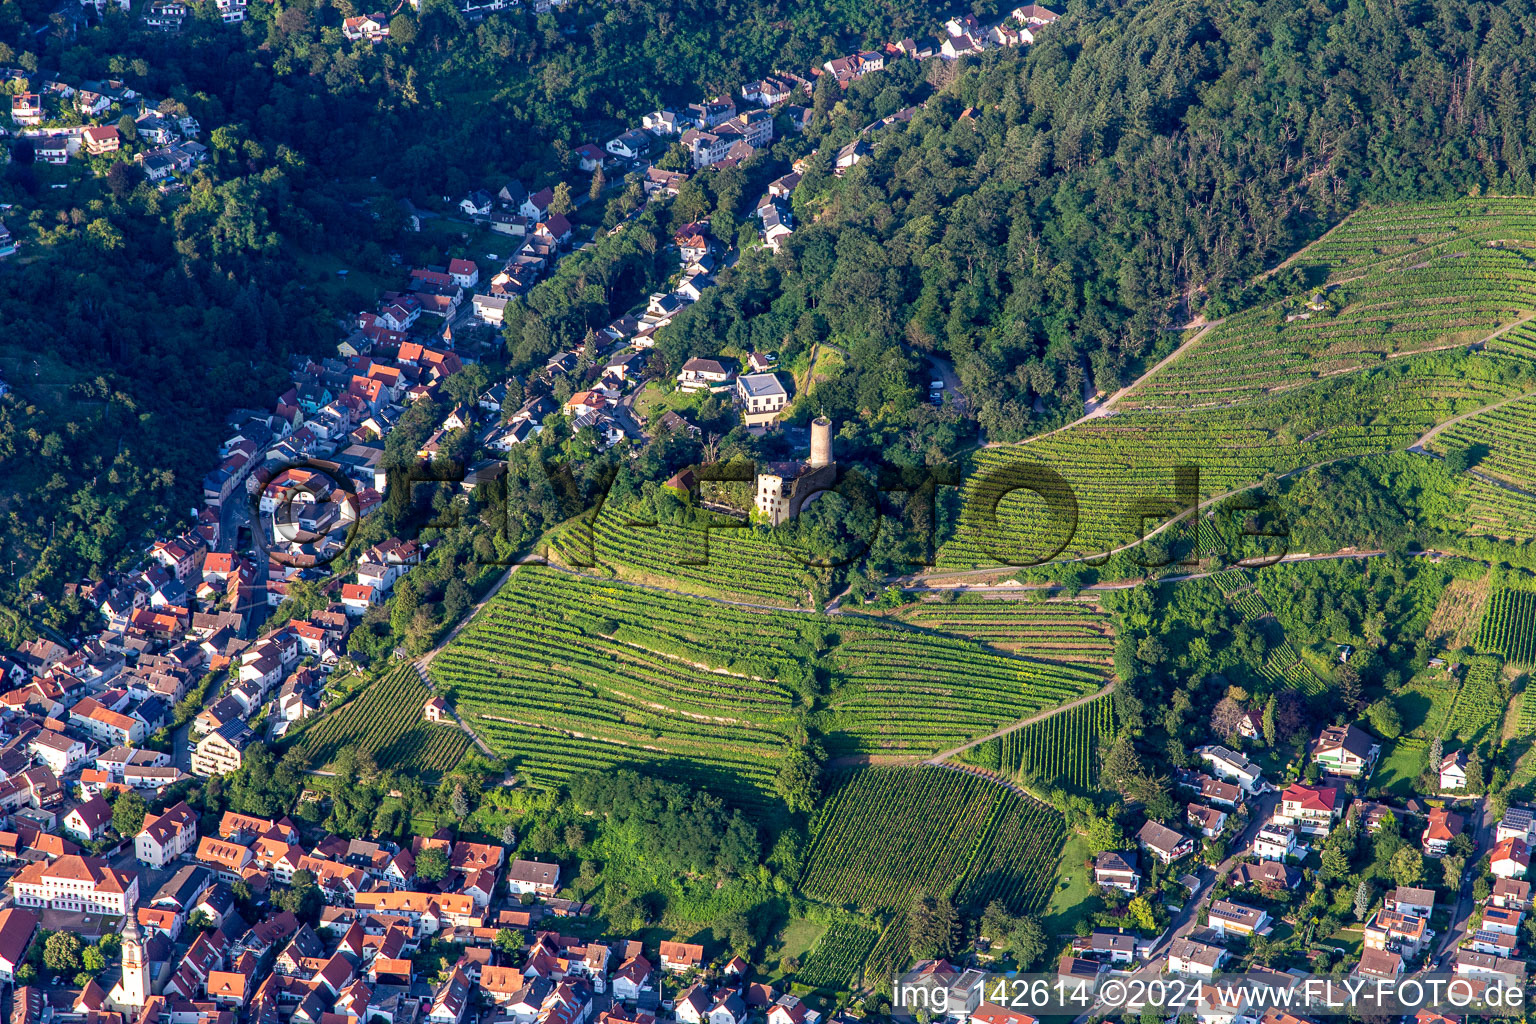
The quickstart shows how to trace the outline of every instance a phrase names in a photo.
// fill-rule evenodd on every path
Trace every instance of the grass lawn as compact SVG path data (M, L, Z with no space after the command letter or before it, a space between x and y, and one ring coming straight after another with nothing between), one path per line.
M1092 882L1090 869L1084 866L1091 856L1085 838L1072 833L1064 845L1055 874L1057 883L1043 916L1042 925L1049 936L1071 934L1078 920L1096 911L1101 906Z
M1353 955L1358 956L1363 948L1363 927L1343 927L1331 935L1318 941L1318 945L1325 945L1346 950L1346 955Z
M771 945L770 949L777 949L778 956L802 956L811 949L826 930L826 926L803 918L791 918L775 938L776 947Z
M1371 785L1380 787L1384 794L1404 798L1416 795L1412 784L1420 772L1425 743L1405 737L1392 743L1389 752L1382 759L1371 779Z
M670 410L685 416L697 408L700 402L710 392L702 391L689 393L678 390L667 393L660 382L651 381L646 384L633 403L632 411L639 420L646 424Z
M783 976L777 965L781 959L787 957L804 958L827 930L827 926L802 918L791 918L768 944L762 969L769 975L771 981L778 982Z

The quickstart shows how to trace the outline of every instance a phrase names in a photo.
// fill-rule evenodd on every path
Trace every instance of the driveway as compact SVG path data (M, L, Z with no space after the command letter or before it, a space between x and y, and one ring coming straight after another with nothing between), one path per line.
M1439 947L1440 955L1452 949L1467 935L1469 919L1475 906L1473 895L1473 882L1477 876L1476 865L1479 857L1493 846L1497 826L1487 799L1479 799L1467 816L1477 822L1474 835L1476 845L1472 854L1468 859L1468 866L1452 912L1452 922Z
M1214 869L1205 866L1196 873L1201 882L1200 896L1186 903L1184 907L1175 917L1159 942L1152 948L1148 963L1138 974L1149 971L1154 975L1160 972L1162 966L1157 961L1174 939L1187 936L1194 931L1200 911L1208 905L1211 899L1212 883L1222 875L1234 869L1239 858L1249 853L1254 836L1269 819L1281 799L1278 791L1269 791L1249 801L1250 822L1230 844L1228 856Z
M944 381L946 402L951 403L960 414L967 414L968 402L960 389L960 382L952 362L936 355L929 355L929 364L932 375L930 381L936 379Z
M1142 966L1127 977L1149 980L1160 976L1169 947L1175 939L1187 937L1195 931L1200 912L1209 905L1214 881L1235 867L1237 860L1249 851L1253 838L1264 823L1269 819L1280 800L1280 792L1271 790L1249 800L1250 823L1229 844L1229 854L1216 868L1204 867L1193 873L1200 879L1199 895L1187 901L1181 910L1175 914L1163 934L1150 949ZM1074 1024L1080 1024L1103 1014L1089 1011L1074 1018Z
M642 441L647 436L642 429L632 410L633 403L648 382L642 380L636 383L635 388L620 398L616 404L614 417L629 438Z

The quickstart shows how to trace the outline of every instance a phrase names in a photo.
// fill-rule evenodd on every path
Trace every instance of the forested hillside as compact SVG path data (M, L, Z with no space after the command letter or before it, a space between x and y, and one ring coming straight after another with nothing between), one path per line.
M1085 377L1108 393L1174 342L1161 331L1199 312L1218 317L1261 296L1241 284L1363 203L1492 191L1530 194L1533 41L1531 4L1292 3L1288 2L1071 4L1070 14L1024 54L997 53L966 69L905 128L874 136L874 155L840 179L829 174L825 146L795 196L802 227L781 254L758 253L681 318L667 349L675 359L718 337L771 344L788 339L786 355L827 338L848 349L850 371L820 386L815 404L843 417L866 413L892 437L909 422L928 374L914 354L931 351L952 355L973 409L992 440L1013 440L1077 415Z
M991 440L1013 440L1076 414L1086 380L1107 391L1174 343L1163 327L1252 302L1240 284L1365 201L1530 189L1531 3L1175 3L1076 5L1033 47L858 83L848 98L818 91L810 134L819 151L794 197L801 226L782 254L753 249L661 337L670 362L729 343L795 353L821 340L847 351L846 369L817 386L815 405L854 426L847 454L921 460L955 452L968 433L921 406L925 351L952 356L977 423ZM0 1L0 62L79 76L116 74L198 116L215 160L183 199L167 199L125 171L52 192L15 164L1 187L31 246L0 269L0 364L22 396L0 421L4 570L31 587L112 566L160 523L192 506L227 410L265 395L287 353L329 349L337 318L373 294L326 278L339 265L386 273L390 248L424 256L401 239L398 199L433 200L508 176L549 182L571 150L655 106L733 87L752 76L934 27L938 4L649 2L573 5L555 16L516 9L470 26L443 0L400 10L383 47L347 44L337 29L351 2L257 3L244 26L222 26L206 2L182 35L146 33L111 10L99 28L31 33L40 4ZM871 135L875 153L843 178L830 174L830 155L865 123L933 90L911 123ZM613 314L616 300L576 303L574 287L557 320L533 332L553 352ZM758 181L785 168L764 164L689 201L745 219Z
M0 410L0 572L14 578L3 603L41 587L56 624L60 585L82 574L98 575L138 549L151 532L196 504L228 411L268 400L287 354L331 352L339 318L375 301L373 289L335 280L332 267L397 274L386 249L426 262L445 254L403 231L400 198L424 202L519 175L536 185L565 170L571 149L659 105L723 90L780 65L797 67L928 24L940 7L923 2L762 4L740 12L719 3L634 3L571 8L558 17L517 8L470 26L450 2L426 0L418 17L407 7L392 20L393 40L385 47L354 46L340 37L340 20L356 12L351 2L253 4L245 25L223 25L211 3L198 4L185 32L175 36L148 30L111 8L102 24L71 39L61 29L34 35L28 24L47 20L43 4L0 1L0 65L81 77L115 74L202 121L214 159L184 197L166 197L139 179L134 164L51 191L21 159L0 174L6 222L29 241L25 255L0 264L0 371L20 400ZM576 274L547 283L565 287L573 303L582 288ZM594 320L609 312L582 306Z

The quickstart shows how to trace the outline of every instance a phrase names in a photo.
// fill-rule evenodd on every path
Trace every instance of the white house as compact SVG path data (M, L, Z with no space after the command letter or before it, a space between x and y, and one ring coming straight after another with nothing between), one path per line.
M635 956L624 961L611 977L611 987L614 999L621 1002L637 1002L643 993L654 991L653 968L649 961L641 956Z
M1247 906L1227 900L1214 900L1210 906L1208 916L1208 927L1224 937L1230 934L1250 937L1263 932L1268 925L1269 917L1267 911Z
M82 843L90 843L101 837L112 822L112 808L98 792L88 800L71 809L63 818L63 829L66 834Z
M24 962L39 923L39 917L26 909L10 908L0 912L0 982L14 985L15 973Z
M1222 746L1211 745L1198 748L1197 753L1210 767L1213 774L1220 778L1237 784L1246 792L1250 794L1257 793L1263 784L1262 771L1245 757Z
M1400 886L1387 894L1385 901L1387 908L1403 915L1429 919L1433 911L1435 900L1434 890L1414 887Z
M1192 853L1194 849L1194 843L1192 839L1167 827L1156 821L1150 820L1142 826L1137 835L1138 844L1164 864L1169 864Z
M1253 854L1261 860L1272 861L1282 861L1304 855L1304 849L1298 842L1297 829L1291 825L1268 822L1261 826L1254 839L1251 847Z
M1169 948L1167 964L1169 973L1211 978L1220 969L1227 957L1226 951L1220 947L1181 937L1174 940Z
M679 390L690 392L708 389L712 390L727 385L730 379L730 371L717 360L699 357L693 357L686 361L676 378Z
M159 869L196 848L198 838L196 814L183 800L160 814L146 814L141 830L135 838L135 851L137 859L148 867Z
M1530 849L1522 839L1512 838L1499 842L1492 850L1490 856L1490 872L1500 878L1524 878L1528 871L1530 863Z
M1509 806L1497 826L1495 840L1501 841L1507 838L1522 838L1529 846L1536 838L1536 817L1531 808L1522 806Z
M1100 854L1095 858L1094 869L1094 881L1096 885L1115 888L1128 893L1134 894L1139 891L1141 880L1139 869L1139 856L1135 850L1129 851L1110 851Z
M1439 767L1439 785L1442 790L1458 790L1465 789L1467 785L1465 752L1459 750L1448 753L1444 756Z
M50 730L45 730L35 735L28 743L28 750L47 766L57 776L63 776L86 757L86 747L82 741Z
M1311 835L1327 835L1341 812L1340 790L1335 786L1322 785L1312 786L1296 783L1291 785L1283 792L1280 806L1275 813L1274 820L1280 824L1296 826L1301 832Z

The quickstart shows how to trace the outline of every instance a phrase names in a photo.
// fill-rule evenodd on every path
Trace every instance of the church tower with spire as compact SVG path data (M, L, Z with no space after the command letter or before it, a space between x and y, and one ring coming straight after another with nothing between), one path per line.
M121 933L121 954L122 976L108 997L108 1004L121 1011L130 1014L144 1006L150 993L149 976L142 933L136 919L136 911L130 907L125 926Z

